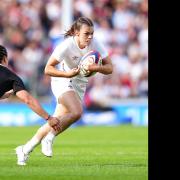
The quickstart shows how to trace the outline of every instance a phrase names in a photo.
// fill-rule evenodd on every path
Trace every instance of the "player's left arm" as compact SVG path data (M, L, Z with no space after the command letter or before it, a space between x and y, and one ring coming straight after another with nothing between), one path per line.
M104 58L102 60L102 65L98 65L94 64L89 66L88 69L89 71L102 73L103 74L112 74L113 70L113 66L110 58L108 57Z

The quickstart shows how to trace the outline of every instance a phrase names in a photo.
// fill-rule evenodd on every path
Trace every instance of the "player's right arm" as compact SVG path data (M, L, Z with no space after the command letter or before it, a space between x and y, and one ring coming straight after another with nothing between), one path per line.
M23 82L20 77L13 73L14 72L9 71L9 77L11 74L11 80L13 89L13 93L23 102L29 106L32 110L44 119L46 119L47 120L49 125L56 130L60 130L60 123L58 119L54 117L52 117L44 110L40 104L26 89Z
M54 117L52 117L42 108L40 104L30 93L25 90L19 90L21 91L17 91L16 94L17 97L26 104L36 113L40 116L48 121L49 125L55 129L56 130L60 130L60 123L58 119Z
M70 78L79 74L79 66L78 68L74 68L68 71L62 71L57 69L56 66L57 65L64 59L66 58L67 54L69 51L69 41L67 38L66 40L62 42L58 45L56 47L52 53L45 67L44 73L47 75L54 77L61 77Z
M70 78L77 75L78 73L79 75L79 66L78 68L74 68L66 72L65 71L61 71L57 69L56 70L56 65L60 63L56 58L51 55L45 67L45 69L44 73L47 75L54 77L63 77Z

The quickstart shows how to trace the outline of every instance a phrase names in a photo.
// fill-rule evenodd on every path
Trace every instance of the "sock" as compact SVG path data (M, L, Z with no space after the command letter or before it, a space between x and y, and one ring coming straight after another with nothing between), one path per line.
M29 154L40 142L40 140L39 140L35 137L34 136L31 140L26 143L23 147L23 151L25 154Z
M53 132L49 132L46 136L45 139L49 140L53 142L54 138L55 138L55 134Z

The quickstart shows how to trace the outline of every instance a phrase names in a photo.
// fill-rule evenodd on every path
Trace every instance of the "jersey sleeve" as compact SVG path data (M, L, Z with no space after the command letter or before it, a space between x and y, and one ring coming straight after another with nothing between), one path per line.
M56 46L51 56L55 58L57 61L61 62L64 58L68 48L67 43L68 42L64 41L63 42Z
M14 77L13 84L13 89L15 95L18 91L25 90L26 90L25 86L22 80L21 80L17 75L15 79Z
M0 97L4 94L10 90L14 89L13 90L14 94L17 94L15 93L21 90L26 90L26 89L23 82L20 77L16 75L16 74L6 67L0 66Z
M98 41L98 40L94 38L93 41L94 50L97 50L101 55L102 59L106 58L108 56L108 52L103 44Z

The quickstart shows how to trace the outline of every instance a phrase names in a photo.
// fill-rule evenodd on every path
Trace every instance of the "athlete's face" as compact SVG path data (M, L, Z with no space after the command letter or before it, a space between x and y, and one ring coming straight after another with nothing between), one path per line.
M78 44L80 48L84 48L89 45L93 37L94 29L92 26L88 26L84 24L83 24L80 29L80 30L76 32L77 40L78 40Z

